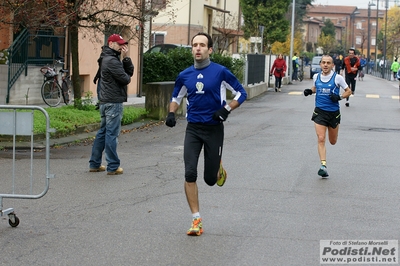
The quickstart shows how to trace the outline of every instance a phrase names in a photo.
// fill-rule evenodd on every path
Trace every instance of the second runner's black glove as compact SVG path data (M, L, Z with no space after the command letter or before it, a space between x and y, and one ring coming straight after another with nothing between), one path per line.
M341 96L336 94L331 93L329 96L330 98L333 102L337 102L341 100L342 100Z
M304 96L312 95L312 93L313 93L311 89L305 89L304 92Z

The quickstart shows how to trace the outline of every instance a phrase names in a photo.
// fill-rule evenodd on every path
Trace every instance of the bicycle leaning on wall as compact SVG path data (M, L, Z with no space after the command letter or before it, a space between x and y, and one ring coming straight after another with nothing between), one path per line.
M51 107L55 107L59 105L61 101L61 96L66 106L70 101L70 95L73 90L72 87L72 83L68 74L69 71L66 69L60 69L59 71L62 77L61 85L60 86L56 65L59 64L64 64L64 62L60 60L55 60L54 66L46 66L39 69L44 76L44 82L41 88L41 95L45 103Z
M303 81L304 77L304 71L302 67L301 66L298 70L298 74L297 75L298 79L300 82Z

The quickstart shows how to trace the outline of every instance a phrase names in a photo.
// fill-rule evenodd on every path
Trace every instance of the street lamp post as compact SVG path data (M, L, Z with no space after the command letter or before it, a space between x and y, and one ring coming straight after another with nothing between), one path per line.
M377 48L378 44L378 21L379 5L379 0L377 0L377 4L376 17L376 28L375 45L375 60L374 69L376 69L378 56L378 52Z
M294 27L295 9L295 0L293 0L292 3L292 12L291 35L290 49L289 68L289 83L291 84L292 79L292 75L293 67L292 61L294 46Z
M390 1L386 0L385 3L385 10L386 8L385 15L385 29L384 44L383 53L384 59L383 63L384 61L384 66L386 69L387 59L386 51L387 41L387 27L388 11L388 2Z
M367 66L366 64L367 69L367 73L369 73L369 69L370 55L370 35L371 27L370 22L371 10L371 6L372 6L376 5L373 3L369 3L368 6L368 25L367 29L368 33L367 34L368 39L367 46Z
M261 54L263 54L263 44L264 46L263 42L264 34L263 36L264 32L264 28L266 28L262 25L259 25L259 30L261 33Z

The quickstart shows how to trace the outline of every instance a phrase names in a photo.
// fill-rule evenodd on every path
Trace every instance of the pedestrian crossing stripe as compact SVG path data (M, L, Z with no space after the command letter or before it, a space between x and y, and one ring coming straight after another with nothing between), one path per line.
M366 98L370 98L377 99L382 97L383 98L390 98L396 100L400 100L400 96L391 96L385 95L387 96L381 96L377 94L366 94L365 96ZM296 91L292 91L287 93L289 95L303 95L303 92ZM354 95L350 95L350 97L354 97ZM315 94L312 95L315 96Z

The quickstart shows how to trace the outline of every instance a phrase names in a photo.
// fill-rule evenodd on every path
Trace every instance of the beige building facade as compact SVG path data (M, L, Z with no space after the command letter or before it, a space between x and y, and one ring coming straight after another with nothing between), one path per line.
M214 49L223 49L229 53L233 53L237 51L237 40L239 35L241 35L239 22L240 12L239 0L171 0L171 4L156 16L152 18L151 25L149 31L149 40L148 47L162 43L170 43L175 44L190 45L192 37L199 32L205 32L211 35L214 41ZM174 13L174 19L171 20L169 14Z

